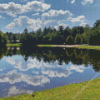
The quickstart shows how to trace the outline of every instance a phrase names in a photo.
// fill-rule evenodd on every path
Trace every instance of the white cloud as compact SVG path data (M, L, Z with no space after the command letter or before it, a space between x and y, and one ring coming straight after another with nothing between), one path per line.
M43 13L42 16L43 20L62 20L66 19L66 20L71 16L73 15L70 11L66 10L67 11L59 10L51 10L46 13Z
M15 60L9 57L9 58L6 59L6 61L12 65L16 64L15 63Z
M79 66L71 65L71 66L66 68L66 70L67 70L71 72L72 70L76 70L74 71L81 73L84 71L85 67L83 65Z
M39 62L35 59L29 59L28 62L28 64L24 66L22 62L23 61L19 61L13 66L16 68L20 70L21 71L26 71L30 69L37 68L38 69L42 66L41 62Z
M35 20L36 19L31 19L26 16L19 16L19 18L14 19L14 22L12 22L5 27L8 29L10 29L18 27L23 26L27 27L29 29L38 30L36 29L41 28L42 22L39 18Z
M83 22L85 21L85 16L84 15L80 15L82 16L78 16L77 18L71 18L69 19L72 23Z
M88 23L83 22L79 25L85 27L85 25Z
M44 20L44 25L50 25L52 23L56 23L58 21L52 20Z
M37 76L31 76L19 73L18 74L16 70L9 72L6 74L1 74L0 77L0 82L9 82L10 84L14 84L18 82L24 82L30 85L36 86L45 84L46 83L50 83L50 79L49 79L46 77L42 75L41 76L35 75Z
M20 90L18 89L14 86L12 86L9 90L7 97L8 96L9 97L17 95L26 94L32 94L34 92L31 90Z
M75 3L75 0L72 0L71 3L71 4Z
M31 15L35 16L38 16L40 14L38 13L36 13Z
M26 5L16 4L13 2L9 2L8 4L6 3L0 4L0 13L6 13L11 16L14 17L16 17L17 14L20 14L31 11L43 11L48 10L51 6L52 5L48 4L38 1L30 1L32 2L27 2L27 4Z
M48 75L49 77L53 78L53 77L58 77L61 78L61 77L68 77L71 74L71 72L67 72L67 71L65 72L65 71L64 72L52 71L52 70L42 70L41 72L42 72L42 74L45 74ZM67 72L67 73L66 73Z
M61 21L68 21L69 18L73 15L70 11L66 10L65 11L61 10L53 10L53 9L49 11L42 14L42 21L44 26L49 27L49 26L54 27L52 26L57 27L60 25L58 24L63 24L65 27L65 24ZM67 25L67 24L66 23L66 25Z
M35 58L33 59L28 59L27 64L23 65L23 62L21 61L17 61L14 66L16 68L20 70L21 71L27 71L27 70L35 68L39 69L42 68L40 69L49 68L57 68L58 67L59 69L60 65L57 64L56 66L54 65L50 65L49 63L45 63L41 61L42 62L37 61L37 59ZM32 72L36 74L40 74L37 72L35 73L34 71Z
M88 3L92 4L94 1L95 0L85 0L81 2L84 6L85 5Z
M5 27L8 29L10 29L15 27L15 23L13 22L12 22Z
M88 23L85 22L86 20L84 15L80 15L82 16L78 16L75 18L70 17L69 20L70 21L73 23L80 23L80 26L84 26Z
M68 26L68 24L60 23L59 26L63 26L64 28Z

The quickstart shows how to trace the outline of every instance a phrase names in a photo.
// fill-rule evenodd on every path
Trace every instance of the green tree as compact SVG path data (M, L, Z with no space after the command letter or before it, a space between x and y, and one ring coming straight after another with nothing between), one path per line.
M75 38L75 44L81 44L82 42L82 38L80 34L77 34Z
M0 32L0 46L5 46L6 45L8 40L8 36L1 31Z
M13 36L14 43L16 43L16 39L17 41L15 34Z
M100 24L100 20L98 20L94 23L94 27L98 27Z
M68 36L66 40L66 44L72 45L73 43L74 45L74 40L72 36Z
M28 34L28 31L26 27L23 33L25 34Z

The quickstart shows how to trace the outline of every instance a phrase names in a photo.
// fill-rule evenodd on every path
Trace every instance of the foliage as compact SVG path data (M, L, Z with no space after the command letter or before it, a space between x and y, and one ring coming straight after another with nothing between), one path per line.
M66 40L66 44L70 44L70 45L74 44L74 40L72 36L68 36Z
M7 43L8 39L7 35L0 31L0 46L5 46Z
M75 38L75 44L81 44L82 42L82 36L79 34L77 34Z
M76 44L82 44L80 43L85 44L96 45L100 45L100 20L98 20L94 23L94 27L90 27L87 23L85 26L85 27L80 26L76 26L72 28L69 28L68 26L64 28L63 26L59 26L58 29L58 30L53 27L45 27L43 30L40 28L35 31L28 32L28 31L25 27L25 29L22 34L18 33L6 32L7 35L9 40L10 40L10 43L13 39L15 43L15 40L20 40L20 42L25 44L27 45L32 44L30 45L43 44L62 44L66 43L66 37L67 38L69 38L69 36L72 36ZM71 44L70 43L68 43L67 41L67 44ZM72 44L73 44L72 42L71 45Z
M5 46L10 47L21 47L22 43L16 43L12 44L8 44Z

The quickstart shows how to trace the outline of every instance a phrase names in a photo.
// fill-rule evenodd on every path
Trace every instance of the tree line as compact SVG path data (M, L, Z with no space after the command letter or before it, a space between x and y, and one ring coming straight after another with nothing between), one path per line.
M65 44L63 43L70 44L84 44L95 45L99 45L100 43L100 20L98 20L94 23L93 27L89 27L88 23L86 26L85 24L85 27L80 26L76 26L72 28L66 27L65 29L63 26L59 26L58 29L58 30L53 27L52 28L50 27L46 28L45 26L44 30L40 30L42 29L40 27L37 31L27 32L29 31L25 28L24 32L21 34L20 35L20 40L23 44L27 45L31 44L29 45L45 44Z
M98 20L94 23L93 27L89 27L88 23L85 27L80 26L76 26L72 28L66 27L65 29L63 26L59 26L58 29L53 28L55 27L50 28L52 27L45 27L43 30L40 28L35 31L28 32L28 31L25 27L25 31L24 29L23 33L16 33L8 32L4 33L0 31L0 43L3 45L5 45L9 39L10 41L10 43L13 39L15 44L16 42L16 40L20 40L21 44L22 42L24 46L29 45L46 44L65 44L63 43L70 44L83 44L96 45L100 45L100 20Z

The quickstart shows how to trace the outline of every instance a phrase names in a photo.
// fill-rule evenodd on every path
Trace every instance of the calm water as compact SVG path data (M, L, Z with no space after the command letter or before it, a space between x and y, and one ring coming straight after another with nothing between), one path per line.
M17 95L22 94L27 94L25 93L31 94L36 91L41 91L47 89L49 89L65 85L73 83L77 83L86 81L91 80L94 76L98 74L100 69L100 51L92 50L71 49L59 48L31 48L27 50L28 49L19 48L3 48L1 49L0 50L0 97L4 97ZM100 77L100 73L99 75L96 77Z

